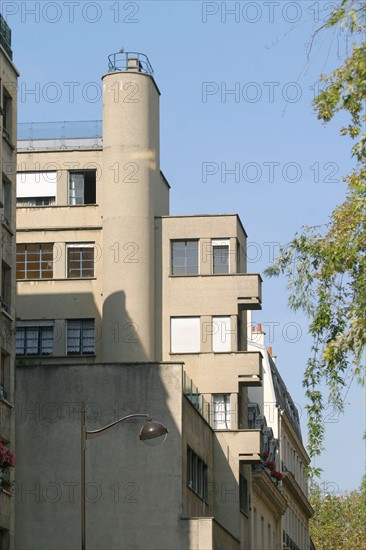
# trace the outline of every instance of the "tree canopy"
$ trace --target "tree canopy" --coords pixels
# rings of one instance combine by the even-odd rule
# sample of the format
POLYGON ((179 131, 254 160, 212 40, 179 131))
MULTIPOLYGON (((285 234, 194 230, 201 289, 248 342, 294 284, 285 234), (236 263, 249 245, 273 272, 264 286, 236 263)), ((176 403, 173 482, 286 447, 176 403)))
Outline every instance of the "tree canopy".
MULTIPOLYGON (((365 378, 365 368, 362 364, 362 355, 366 342, 366 137, 365 129, 366 71, 366 44, 365 40, 366 20, 366 4, 357 0, 342 0, 318 32, 337 27, 345 29, 348 40, 352 39, 351 52, 333 72, 319 77, 324 86, 313 102, 318 118, 326 124, 342 111, 348 118, 348 125, 340 127, 340 134, 352 139, 351 155, 355 160, 355 168, 342 179, 347 191, 345 200, 331 213, 329 221, 325 226, 306 227, 288 244, 281 246, 279 254, 272 265, 265 270, 266 276, 277 276, 283 274, 287 277, 289 293, 289 306, 294 310, 302 310, 309 317, 309 332, 313 338, 312 353, 308 360, 303 379, 307 399, 309 452, 311 458, 321 453, 324 440, 324 424, 322 420, 324 407, 329 403, 338 411, 343 411, 342 391, 352 377, 363 385, 365 378), (329 395, 323 395, 324 383, 329 395)), ((319 470, 314 468, 311 473, 319 475, 319 470)))

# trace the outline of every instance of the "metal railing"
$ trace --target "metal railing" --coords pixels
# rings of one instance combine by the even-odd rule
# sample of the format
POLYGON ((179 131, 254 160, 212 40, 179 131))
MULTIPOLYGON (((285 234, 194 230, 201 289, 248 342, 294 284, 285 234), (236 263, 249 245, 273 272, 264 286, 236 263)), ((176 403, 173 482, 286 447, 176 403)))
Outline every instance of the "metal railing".
POLYGON ((154 72, 152 67, 147 56, 144 54, 137 52, 127 52, 122 51, 115 53, 108 55, 108 72, 121 72, 130 71, 141 72, 153 76, 154 72))
POLYGON ((0 43, 1 45, 9 56, 11 60, 12 59, 11 38, 11 30, 10 28, 1 14, 0 15, 0 43))
POLYGON ((17 128, 18 132, 18 149, 21 150, 29 149, 33 150, 42 149, 52 149, 83 148, 101 147, 102 143, 102 120, 94 120, 92 121, 70 121, 48 122, 31 122, 19 123, 17 128))
POLYGON ((192 404, 211 427, 212 427, 211 408, 210 403, 199 392, 197 387, 193 383, 193 382, 184 370, 183 373, 183 393, 189 400, 192 404))

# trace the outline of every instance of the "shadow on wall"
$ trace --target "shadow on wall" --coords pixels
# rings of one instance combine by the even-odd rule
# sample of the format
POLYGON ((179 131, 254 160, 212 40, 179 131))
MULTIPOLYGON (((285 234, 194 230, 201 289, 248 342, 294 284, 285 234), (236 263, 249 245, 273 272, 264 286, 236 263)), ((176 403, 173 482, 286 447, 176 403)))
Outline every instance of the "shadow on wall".
MULTIPOLYGON (((86 482, 87 549, 100 550, 188 548, 187 525, 180 520, 182 513, 182 442, 181 438, 182 406, 182 364, 143 363, 143 349, 136 333, 133 342, 122 341, 124 347, 131 345, 140 358, 139 363, 102 363, 89 356, 24 357, 18 361, 16 376, 16 425, 17 459, 15 492, 16 506, 16 550, 73 550, 80 547, 81 534, 80 519, 80 403, 85 400, 87 429, 97 429, 131 413, 146 413, 168 426, 169 434, 165 444, 152 448, 139 440, 139 433, 144 421, 137 419, 128 420, 110 429, 99 438, 88 440, 86 458, 86 482)), ((96 318, 96 324, 102 325, 91 293, 67 296, 60 294, 37 297, 37 317, 42 319, 47 309, 61 316, 71 318, 82 311, 96 318), (72 308, 72 299, 78 305, 72 308)), ((122 322, 131 322, 124 308, 124 292, 111 298, 120 310, 122 322)), ((20 297, 20 311, 29 311, 34 298, 20 297)), ((102 349, 97 335, 97 351, 102 349)))

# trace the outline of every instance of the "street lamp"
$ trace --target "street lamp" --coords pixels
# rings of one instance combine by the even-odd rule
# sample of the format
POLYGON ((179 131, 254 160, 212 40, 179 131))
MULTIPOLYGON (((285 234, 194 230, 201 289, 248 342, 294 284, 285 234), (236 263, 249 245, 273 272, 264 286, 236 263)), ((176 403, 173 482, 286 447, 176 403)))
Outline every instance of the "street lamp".
POLYGON ((143 441, 147 441, 164 436, 164 441, 168 433, 168 429, 161 423, 157 421, 153 421, 150 415, 137 413, 128 415, 117 420, 99 429, 90 431, 86 429, 85 418, 85 403, 82 401, 81 408, 81 549, 86 550, 86 490, 85 469, 86 447, 86 443, 88 439, 96 438, 101 436, 106 431, 117 424, 129 419, 136 418, 145 418, 146 421, 140 432, 139 438, 143 441))

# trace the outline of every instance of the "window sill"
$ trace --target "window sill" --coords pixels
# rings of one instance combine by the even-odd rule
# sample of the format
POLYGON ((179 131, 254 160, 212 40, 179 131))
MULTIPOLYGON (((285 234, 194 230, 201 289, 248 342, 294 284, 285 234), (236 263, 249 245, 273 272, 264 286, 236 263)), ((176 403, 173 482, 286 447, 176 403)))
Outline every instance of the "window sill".
POLYGON ((56 282, 65 281, 88 281, 97 280, 97 277, 89 277, 87 278, 54 278, 34 279, 16 279, 17 284, 18 283, 22 283, 41 282, 47 282, 58 281, 56 282))

